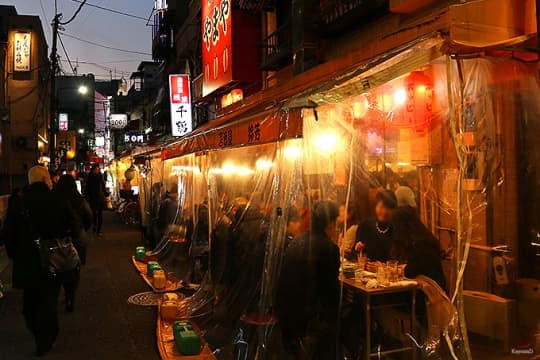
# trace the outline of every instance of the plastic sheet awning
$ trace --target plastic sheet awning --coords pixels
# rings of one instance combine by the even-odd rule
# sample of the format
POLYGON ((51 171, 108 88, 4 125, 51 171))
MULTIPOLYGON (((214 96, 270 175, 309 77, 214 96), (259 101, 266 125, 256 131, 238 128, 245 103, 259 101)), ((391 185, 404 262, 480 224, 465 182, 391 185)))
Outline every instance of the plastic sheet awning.
POLYGON ((302 126, 301 111, 297 109, 283 112, 279 107, 274 107, 269 110, 264 110, 258 113, 244 116, 227 123, 226 119, 213 121, 200 128, 190 135, 164 148, 162 152, 162 159, 169 159, 192 153, 269 143, 292 138, 297 138, 302 136, 302 126))

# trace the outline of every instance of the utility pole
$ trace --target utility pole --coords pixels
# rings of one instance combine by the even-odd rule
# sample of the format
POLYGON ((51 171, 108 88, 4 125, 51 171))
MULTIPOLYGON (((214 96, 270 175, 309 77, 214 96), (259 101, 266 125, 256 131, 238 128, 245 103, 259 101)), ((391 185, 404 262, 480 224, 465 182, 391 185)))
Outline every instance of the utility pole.
POLYGON ((51 79, 51 83, 50 114, 51 116, 49 128, 49 138, 50 168, 56 167, 55 150, 56 145, 55 140, 55 136, 57 125, 57 110, 56 87, 56 76, 58 72, 57 42, 58 32, 60 24, 61 14, 56 14, 53 20, 52 49, 50 58, 51 64, 51 69, 50 73, 51 79))

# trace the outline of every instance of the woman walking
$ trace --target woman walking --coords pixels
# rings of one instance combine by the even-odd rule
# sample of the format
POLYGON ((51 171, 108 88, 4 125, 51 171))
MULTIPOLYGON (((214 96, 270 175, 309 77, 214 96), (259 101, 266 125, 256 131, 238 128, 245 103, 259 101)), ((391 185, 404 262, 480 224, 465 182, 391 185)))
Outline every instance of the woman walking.
POLYGON ((23 190, 22 194, 15 194, 11 196, 3 233, 9 257, 13 259, 13 288, 23 289, 23 312, 27 327, 35 338, 37 356, 43 356, 49 352, 56 340, 58 329, 57 300, 60 287, 59 281, 43 270, 36 239, 51 239, 64 235, 67 229, 64 222, 64 215, 54 198, 52 191, 52 183, 48 170, 40 166, 33 166, 28 173, 29 185, 23 190))
MULTIPOLYGON (((74 178, 70 174, 65 174, 59 180, 55 192, 55 197, 59 204, 66 214, 69 214, 66 219, 67 220, 72 241, 78 252, 82 264, 86 264, 86 254, 87 238, 86 233, 90 228, 92 221, 92 213, 88 204, 78 191, 74 178)), ((80 268, 78 268, 63 276, 62 281, 65 293, 65 304, 67 312, 74 312, 75 295, 80 279, 80 268)))
POLYGON ((94 165, 91 170, 90 174, 88 175, 85 192, 86 198, 91 208, 93 216, 93 232, 101 236, 101 231, 103 215, 103 211, 106 205, 105 192, 105 183, 99 167, 98 165, 94 165))

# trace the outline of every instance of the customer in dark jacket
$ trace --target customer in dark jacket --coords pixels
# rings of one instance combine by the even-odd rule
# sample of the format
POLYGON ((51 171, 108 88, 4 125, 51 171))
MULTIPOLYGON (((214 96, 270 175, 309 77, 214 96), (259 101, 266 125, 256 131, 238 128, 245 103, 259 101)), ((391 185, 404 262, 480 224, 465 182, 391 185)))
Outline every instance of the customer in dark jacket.
POLYGON ((29 170, 28 174, 30 185, 25 188, 22 197, 15 195, 11 197, 4 228, 4 237, 9 255, 13 260, 13 287, 23 290, 23 312, 27 326, 34 336, 37 350, 37 355, 41 356, 49 352, 56 339, 58 332, 57 302, 60 286, 60 282, 42 270, 39 253, 35 240, 39 238, 52 238, 64 235, 67 229, 63 221, 65 215, 55 200, 51 191, 52 185, 48 170, 40 166, 35 166, 29 170))
POLYGON ((394 231, 392 254, 392 258, 398 259, 407 264, 404 270, 405 277, 414 278, 420 275, 426 276, 438 283, 441 288, 446 290, 446 282, 441 263, 441 255, 439 242, 426 227, 418 217, 416 209, 408 206, 404 206, 397 209, 393 215, 392 220, 394 231))
POLYGON ((301 350, 305 345, 297 346, 306 339, 311 338, 314 342, 308 357, 318 359, 336 359, 337 322, 338 318, 339 294, 339 274, 340 260, 339 249, 336 243, 336 222, 339 212, 337 205, 328 201, 322 201, 314 205, 311 217, 311 231, 292 241, 289 245, 285 253, 280 279, 277 302, 278 310, 283 336, 283 340, 296 357, 305 358, 306 354, 301 354, 301 350))
MULTIPOLYGON (((77 250, 82 264, 86 263, 87 232, 90 228, 92 221, 92 213, 88 204, 78 191, 74 178, 71 175, 67 174, 61 177, 58 182, 55 191, 55 197, 64 212, 70 216, 65 217, 70 229, 70 232, 73 243, 77 250)), ((66 311, 70 312, 74 312, 75 295, 80 279, 80 269, 78 268, 65 275, 64 273, 62 281, 65 293, 65 301, 66 311)))
POLYGON ((105 194, 105 182, 98 165, 94 165, 92 168, 87 180, 85 191, 85 195, 92 210, 93 216, 93 231, 99 235, 101 234, 103 211, 106 205, 105 194))

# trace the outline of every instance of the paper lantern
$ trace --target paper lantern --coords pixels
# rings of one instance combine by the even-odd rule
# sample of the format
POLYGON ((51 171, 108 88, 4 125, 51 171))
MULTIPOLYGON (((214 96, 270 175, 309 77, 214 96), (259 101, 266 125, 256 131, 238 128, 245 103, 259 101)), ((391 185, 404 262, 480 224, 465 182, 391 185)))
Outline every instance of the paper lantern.
POLYGON ((432 119, 432 105, 433 97, 431 80, 422 72, 413 72, 400 81, 396 81, 396 85, 393 89, 394 105, 394 115, 392 119, 392 125, 399 127, 409 127, 417 130, 421 130, 430 126, 432 119))

